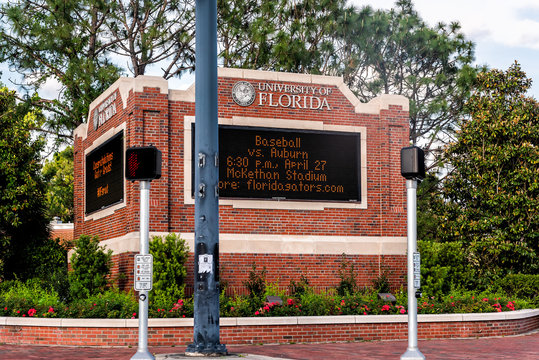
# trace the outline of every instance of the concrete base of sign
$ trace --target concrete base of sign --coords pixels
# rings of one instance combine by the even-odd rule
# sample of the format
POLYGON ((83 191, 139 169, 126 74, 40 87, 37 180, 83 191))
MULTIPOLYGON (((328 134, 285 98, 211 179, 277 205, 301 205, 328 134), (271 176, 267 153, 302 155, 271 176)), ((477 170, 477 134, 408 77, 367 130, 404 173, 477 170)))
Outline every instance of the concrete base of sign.
POLYGON ((189 344, 186 350, 185 356, 190 357, 216 357, 225 356, 229 354, 224 344, 210 344, 205 346, 201 345, 189 344))
POLYGON ((408 349, 401 357, 400 359, 403 360, 424 360, 426 359, 424 355, 418 350, 420 349, 408 349))
POLYGON ((155 360, 155 357, 147 350, 143 351, 137 351, 131 358, 131 360, 155 360))

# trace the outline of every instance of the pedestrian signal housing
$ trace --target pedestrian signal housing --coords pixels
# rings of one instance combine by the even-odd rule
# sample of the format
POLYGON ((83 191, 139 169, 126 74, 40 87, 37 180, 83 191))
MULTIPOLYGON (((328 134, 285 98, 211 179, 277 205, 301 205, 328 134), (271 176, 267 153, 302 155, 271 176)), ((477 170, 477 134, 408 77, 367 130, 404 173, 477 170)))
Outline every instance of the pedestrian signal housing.
POLYGON ((147 146, 145 147, 134 147, 126 149, 125 174, 126 179, 133 181, 137 180, 142 181, 150 181, 161 177, 162 152, 153 146, 147 146))

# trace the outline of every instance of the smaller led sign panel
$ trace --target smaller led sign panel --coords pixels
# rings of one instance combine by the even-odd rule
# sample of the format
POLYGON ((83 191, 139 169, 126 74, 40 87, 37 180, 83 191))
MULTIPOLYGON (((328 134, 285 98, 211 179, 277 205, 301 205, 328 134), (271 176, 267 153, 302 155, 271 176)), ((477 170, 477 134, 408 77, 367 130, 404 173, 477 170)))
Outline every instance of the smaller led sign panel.
POLYGON ((91 152, 86 157, 86 162, 85 166, 86 174, 86 203, 85 212, 88 214, 102 209, 123 201, 124 186, 123 169, 123 131, 122 131, 91 152))
POLYGON ((126 150, 126 169, 125 174, 127 180, 131 180, 150 181, 161 177, 161 170, 162 154, 160 150, 153 146, 148 146, 146 147, 133 147, 126 150))

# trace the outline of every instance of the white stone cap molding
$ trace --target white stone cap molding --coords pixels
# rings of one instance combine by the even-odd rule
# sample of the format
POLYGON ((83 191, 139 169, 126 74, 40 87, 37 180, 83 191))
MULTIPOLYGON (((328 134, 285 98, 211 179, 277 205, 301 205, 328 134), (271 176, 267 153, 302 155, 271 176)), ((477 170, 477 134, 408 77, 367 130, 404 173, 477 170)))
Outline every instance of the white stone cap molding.
MULTIPOLYGON (((348 255, 405 255, 407 247, 407 237, 359 236, 337 236, 315 235, 283 235, 261 234, 242 234, 220 233, 220 251, 224 253, 287 254, 320 255, 318 254, 339 255, 344 253, 348 255)), ((122 236, 101 241, 99 245, 111 250, 115 255, 127 252, 140 252, 140 240, 138 232, 133 232, 122 236)), ((185 240, 191 252, 194 248, 194 233, 179 233, 179 237, 185 240)), ((150 232, 150 239, 154 236, 161 236, 165 238, 168 233, 150 232)), ((70 250, 69 257, 70 258, 74 250, 70 250)))
MULTIPOLYGON (((281 317, 220 317, 220 326, 226 326, 230 327, 241 326, 295 325, 345 324, 408 323, 408 314, 403 315, 351 315, 329 316, 281 317)), ((68 328, 73 327, 92 328, 135 328, 139 326, 139 319, 64 319, 60 318, 0 317, 0 326, 30 326, 68 328)), ((438 323, 482 321, 502 321, 527 319, 539 316, 539 309, 524 309, 508 312, 453 314, 442 314, 438 315, 428 314, 418 314, 418 323, 438 323)), ((149 318, 148 327, 191 327, 195 324, 193 318, 149 318)))

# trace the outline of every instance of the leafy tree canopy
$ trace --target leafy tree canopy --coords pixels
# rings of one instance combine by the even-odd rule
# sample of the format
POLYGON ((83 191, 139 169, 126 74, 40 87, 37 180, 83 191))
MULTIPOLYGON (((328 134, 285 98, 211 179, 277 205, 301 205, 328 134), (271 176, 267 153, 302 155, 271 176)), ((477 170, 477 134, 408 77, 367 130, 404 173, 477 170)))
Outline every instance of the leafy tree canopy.
POLYGON ((69 146, 62 151, 55 153, 52 160, 47 160, 43 167, 42 172, 46 182, 46 194, 47 216, 50 220, 58 216, 62 222, 73 222, 73 201, 74 185, 73 148, 69 146))
POLYGON ((539 216, 539 105, 536 100, 525 95, 532 82, 516 63, 506 71, 493 70, 481 73, 477 78, 476 89, 467 105, 470 117, 461 124, 457 142, 451 144, 447 149, 445 155, 451 167, 451 171, 443 182, 443 196, 446 200, 444 211, 444 220, 441 225, 443 239, 448 241, 461 240, 466 246, 469 261, 476 268, 480 278, 487 280, 513 272, 536 273, 538 269, 539 216))
MULTIPOLYGON (((392 10, 374 10, 369 7, 358 9, 347 5, 345 0, 296 0, 292 1, 242 0, 233 2, 218 0, 218 43, 220 63, 227 67, 234 67, 343 76, 346 83, 365 102, 383 93, 403 94, 411 100, 410 122, 411 126, 410 138, 414 143, 423 138, 427 150, 453 131, 463 103, 468 96, 475 71, 470 65, 473 58, 473 44, 464 37, 457 22, 429 27, 413 8, 411 0, 399 0, 392 10)), ((3 5, 0 14, 4 25, 0 26, 0 59, 25 76, 26 86, 35 91, 48 80, 54 79, 62 85, 62 91, 58 99, 35 99, 39 104, 50 112, 47 130, 58 135, 58 139, 70 142, 71 131, 86 119, 89 103, 122 74, 124 65, 136 76, 144 74, 151 66, 159 66, 165 79, 194 70, 194 0, 145 1, 135 0, 83 0, 78 2, 53 0, 15 0, 3 5)))
POLYGON ((112 9, 108 3, 100 0, 64 1, 56 0, 15 0, 1 5, 0 16, 3 24, 0 28, 0 60, 9 64, 12 70, 21 73, 24 77, 24 87, 36 92, 47 80, 57 80, 62 86, 60 94, 54 99, 31 99, 38 105, 49 112, 47 125, 41 129, 55 135, 59 141, 70 141, 71 131, 86 119, 89 105, 92 101, 115 81, 121 74, 120 68, 112 64, 109 56, 110 48, 114 42, 105 35, 105 21, 110 15, 112 9))
POLYGON ((32 258, 27 253, 47 239, 48 235, 48 222, 44 212, 44 187, 40 172, 41 168, 40 153, 43 148, 43 138, 31 136, 31 130, 39 126, 44 121, 41 111, 27 107, 25 103, 18 103, 14 92, 0 86, 0 278, 10 279, 16 276, 23 278, 33 270, 34 266, 30 264, 32 258))
POLYGON ((438 146, 453 134, 464 103, 470 93, 471 87, 476 71, 471 65, 473 60, 474 46, 460 30, 460 25, 455 22, 448 24, 440 23, 433 27, 428 26, 415 10, 411 0, 399 0, 390 11, 377 10, 367 7, 345 14, 345 18, 341 18, 333 69, 336 74, 344 76, 344 80, 357 95, 365 102, 381 94, 400 94, 410 99, 410 140, 414 143, 421 141, 421 145, 427 151, 438 146))

